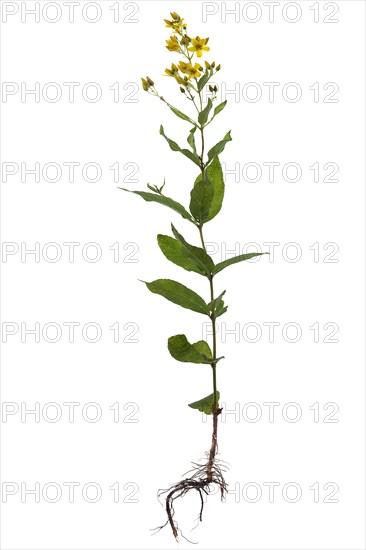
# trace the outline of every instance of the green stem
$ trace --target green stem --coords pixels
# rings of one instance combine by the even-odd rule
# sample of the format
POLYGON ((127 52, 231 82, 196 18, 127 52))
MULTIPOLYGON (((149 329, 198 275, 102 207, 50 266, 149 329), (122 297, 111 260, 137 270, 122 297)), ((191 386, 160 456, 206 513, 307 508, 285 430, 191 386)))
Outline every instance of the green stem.
MULTIPOLYGON (((217 348, 216 331, 216 322, 215 324, 216 319, 214 311, 213 311, 210 317, 212 322, 212 358, 213 360, 211 364, 212 369, 213 383, 213 389, 214 399, 213 410, 217 412, 218 406, 217 390, 216 371, 217 348)), ((209 279, 210 287, 210 299, 211 303, 214 299, 213 275, 210 275, 209 279)), ((202 245, 202 247, 206 252, 206 248, 203 236, 202 225, 198 225, 198 228, 202 245)))
MULTIPOLYGON (((215 361, 217 357, 217 353, 216 332, 215 319, 216 319, 214 311, 211 313, 212 329, 213 346, 212 353, 214 362, 210 365, 212 366, 213 384, 214 402, 213 409, 215 412, 218 408, 217 390, 216 377, 216 363, 215 361)), ((213 275, 212 274, 209 280, 210 282, 210 289, 211 301, 214 300, 213 276, 213 275)))
MULTIPOLYGON (((213 408, 213 412, 214 416, 217 414, 218 406, 217 390, 216 369, 217 350, 216 333, 215 312, 213 311, 211 315, 212 327, 212 339, 213 337, 212 347, 213 361, 211 365, 212 369, 213 391, 214 399, 213 408)), ((201 166, 202 180, 204 184, 206 178, 204 160, 204 149, 205 145, 204 138, 204 126, 200 124, 201 138, 202 143, 201 158, 201 166)), ((209 279, 210 287, 210 301, 214 301, 213 275, 210 275, 209 279)), ((206 251, 206 248, 203 236, 202 225, 203 224, 199 224, 198 227, 201 241, 203 249, 206 251)), ((199 92, 200 109, 202 112, 203 104, 201 92, 199 92)))
POLYGON ((206 248, 205 243, 203 238, 202 225, 198 225, 199 232, 201 241, 202 247, 205 251, 206 253, 206 248))
MULTIPOLYGON (((217 354, 216 346, 215 313, 213 310, 210 317, 212 322, 212 333, 213 341, 212 350, 213 360, 211 364, 213 385, 213 405, 212 409, 213 423, 213 427, 211 445, 209 453, 206 473, 207 475, 207 482, 211 484, 213 477, 215 456, 216 456, 218 448, 217 440, 218 416, 221 412, 218 405, 217 385, 216 378, 216 352, 217 354)), ((209 278, 210 286, 210 293, 211 301, 214 300, 213 274, 211 274, 209 278)), ((205 250, 205 246, 202 231, 202 227, 200 224, 199 229, 202 245, 205 250)))
MULTIPOLYGON (((213 395, 213 405, 212 409, 213 423, 212 439, 207 466, 207 482, 211 484, 214 474, 214 462, 218 447, 217 442, 218 417, 221 412, 219 408, 216 375, 217 346, 216 337, 216 320, 215 311, 212 311, 210 316, 212 324, 212 361, 211 365, 212 371, 213 395)), ((200 124, 199 127, 201 135, 201 140, 202 146, 201 150, 200 165, 202 177, 202 182, 206 183, 206 176, 204 158, 204 150, 205 146, 204 137, 204 125, 200 124)), ((207 251, 206 248, 203 236, 202 223, 197 223, 203 250, 207 251)), ((214 299, 213 274, 210 274, 209 278, 210 288, 210 296, 212 302, 214 299)), ((200 111, 203 111, 203 102, 201 92, 198 92, 200 111)))
MULTIPOLYGON (((205 168, 204 161, 204 149, 205 145, 204 136, 204 126, 201 124, 199 127, 201 135, 201 142, 202 146, 201 151, 201 164, 202 180, 203 184, 206 180, 206 175, 204 169, 205 168)), ((201 92, 199 92, 200 107, 200 111, 204 110, 203 109, 203 104, 201 92)))

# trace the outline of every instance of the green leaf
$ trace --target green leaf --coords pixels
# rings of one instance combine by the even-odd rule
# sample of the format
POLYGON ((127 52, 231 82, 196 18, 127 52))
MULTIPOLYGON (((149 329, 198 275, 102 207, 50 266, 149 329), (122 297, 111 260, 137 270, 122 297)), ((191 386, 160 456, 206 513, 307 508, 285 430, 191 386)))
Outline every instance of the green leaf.
POLYGON ((232 141, 231 135, 231 131, 229 131, 224 137, 224 138, 208 151, 208 158, 210 162, 214 157, 215 157, 222 153, 225 147, 227 142, 232 141))
POLYGON ((169 104, 168 105, 169 107, 176 116, 193 124, 195 124, 193 120, 189 117, 183 113, 173 106, 169 104))
POLYGON ((182 247, 180 243, 172 237, 165 235, 158 234, 157 238, 159 247, 167 259, 177 265, 187 270, 188 271, 192 271, 200 274, 201 276, 206 274, 182 251, 182 247))
POLYGON ((197 152, 195 142, 194 134, 197 128, 195 125, 190 131, 189 135, 187 139, 188 144, 190 145, 195 155, 197 152))
POLYGON ((206 69, 205 74, 199 79, 197 84, 197 88, 199 92, 203 89, 211 75, 210 76, 210 72, 206 69))
POLYGON ((189 207, 190 211, 193 216, 201 225, 207 221, 209 217, 211 205, 214 197, 214 188, 212 183, 208 179, 204 184, 201 178, 194 186, 190 194, 191 198, 189 207))
POLYGON ((142 197, 145 201, 150 202, 156 202, 166 206, 181 214, 182 217, 194 223, 192 217, 182 205, 174 200, 166 196, 155 193, 151 193, 143 191, 135 191, 119 187, 119 189, 133 193, 138 195, 142 197))
MULTIPOLYGON (((188 405, 190 407, 194 409, 198 409, 199 411, 203 412, 208 415, 212 414, 212 411, 214 403, 214 393, 213 393, 208 396, 198 401, 192 403, 188 405)), ((216 392, 217 398, 218 401, 220 397, 220 392, 218 391, 216 392)))
POLYGON ((267 253, 247 253, 249 254, 244 254, 230 258, 224 261, 219 263, 215 266, 213 270, 213 274, 216 274, 224 269, 228 266, 244 261, 248 260, 255 257, 265 254, 269 254, 267 253))
POLYGON ((202 340, 192 344, 189 343, 185 335, 181 334, 179 335, 173 336, 168 339, 168 349, 173 358, 181 362, 187 362, 199 364, 211 364, 212 353, 208 343, 202 340))
POLYGON ((209 315, 209 310, 207 305, 203 299, 195 292, 176 281, 168 279, 159 279, 150 283, 143 281, 151 292, 158 294, 164 297, 168 300, 184 308, 203 314, 209 315))
POLYGON ((227 103, 227 100, 225 100, 225 101, 216 106, 215 110, 214 108, 214 113, 213 118, 222 111, 225 107, 227 103))
MULTIPOLYGON (((208 180, 212 183, 213 187, 213 198, 209 210, 208 216, 205 222, 209 221, 215 217, 221 209, 224 196, 225 187, 223 174, 220 162, 218 157, 215 157, 211 163, 206 170, 208 180)), ((195 185, 200 181, 202 181, 202 173, 196 178, 195 185)))
POLYGON ((169 145, 172 150, 176 152, 180 152, 188 158, 197 165, 200 166, 200 162, 199 158, 197 154, 193 153, 187 149, 181 149, 177 143, 166 136, 163 126, 161 124, 160 129, 160 134, 165 138, 169 145))
POLYGON ((192 153, 190 150, 186 149, 181 149, 181 153, 188 158, 194 163, 198 166, 201 166, 200 161, 200 160, 197 154, 192 153))
POLYGON ((148 183, 147 186, 149 189, 155 193, 159 193, 159 192, 156 186, 153 186, 148 183))
POLYGON ((194 262, 196 266, 200 269, 202 273, 209 276, 214 268, 214 263, 210 256, 206 252, 203 248, 197 247, 189 244, 183 237, 175 228, 172 223, 171 225, 172 231, 176 239, 180 243, 182 250, 183 254, 189 259, 194 262))
POLYGON ((204 125, 205 125, 208 119, 208 117, 213 105, 212 106, 212 101, 209 97, 206 107, 199 113, 198 118, 198 120, 199 124, 204 125))
POLYGON ((210 302, 209 302, 208 306, 211 312, 214 312, 216 318, 218 317, 227 311, 228 307, 226 306, 225 308, 223 299, 222 298, 226 291, 223 291, 219 296, 210 302))
POLYGON ((222 299, 223 296, 226 292, 226 290, 222 292, 218 297, 213 299, 212 301, 208 303, 208 306, 211 312, 215 310, 219 302, 223 300, 222 299))
POLYGON ((220 300, 217 304, 216 306, 215 315, 216 318, 220 316, 226 312, 228 308, 228 306, 225 306, 223 300, 220 300))

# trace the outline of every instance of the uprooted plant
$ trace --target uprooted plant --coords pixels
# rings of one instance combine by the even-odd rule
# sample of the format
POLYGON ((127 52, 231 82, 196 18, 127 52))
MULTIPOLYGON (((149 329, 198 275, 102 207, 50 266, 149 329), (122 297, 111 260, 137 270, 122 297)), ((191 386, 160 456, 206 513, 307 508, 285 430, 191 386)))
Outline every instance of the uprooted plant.
POLYGON ((165 103, 175 115, 191 126, 187 140, 189 148, 182 148, 165 134, 164 127, 160 126, 160 133, 167 141, 172 150, 181 153, 196 165, 200 170, 190 193, 189 211, 181 204, 163 193, 164 184, 159 186, 147 184, 149 191, 131 191, 147 201, 156 202, 172 209, 198 229, 201 246, 189 244, 175 227, 171 226, 173 237, 159 234, 157 238, 159 247, 167 259, 186 270, 208 278, 210 297, 208 303, 194 291, 180 283, 169 279, 159 279, 145 284, 149 290, 180 306, 209 317, 212 324, 212 349, 204 339, 191 344, 183 333, 168 338, 168 350, 176 361, 210 365, 211 369, 213 390, 211 394, 188 405, 192 408, 212 416, 213 422, 211 445, 202 463, 194 463, 188 477, 159 492, 159 496, 164 496, 167 520, 159 529, 169 524, 176 539, 180 530, 174 516, 174 501, 192 490, 197 491, 200 498, 199 520, 201 521, 205 495, 209 494, 216 485, 223 500, 227 487, 223 474, 225 468, 221 460, 217 459, 218 447, 217 436, 218 418, 222 410, 219 405, 220 394, 217 388, 217 364, 223 357, 218 357, 216 338, 216 319, 228 311, 223 299, 225 290, 215 297, 214 278, 221 271, 231 265, 262 255, 258 253, 243 254, 215 264, 206 250, 202 227, 220 212, 224 195, 224 180, 219 157, 228 142, 232 140, 230 131, 205 154, 205 130, 226 105, 226 100, 214 107, 218 86, 210 84, 210 80, 221 66, 205 61, 204 66, 194 60, 195 54, 199 60, 205 52, 209 51, 208 38, 191 38, 187 33, 187 25, 177 13, 171 12, 171 20, 165 20, 166 26, 173 31, 165 46, 170 51, 183 57, 164 73, 176 80, 182 95, 190 101, 195 117, 188 116, 169 103, 158 92, 151 77, 142 78, 143 89, 165 103), (196 145, 196 135, 199 139, 196 145))

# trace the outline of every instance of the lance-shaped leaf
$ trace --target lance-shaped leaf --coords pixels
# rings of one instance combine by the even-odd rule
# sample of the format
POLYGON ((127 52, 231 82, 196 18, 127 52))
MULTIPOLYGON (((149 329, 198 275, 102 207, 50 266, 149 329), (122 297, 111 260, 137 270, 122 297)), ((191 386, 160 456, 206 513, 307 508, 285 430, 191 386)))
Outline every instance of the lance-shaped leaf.
MULTIPOLYGON (((212 410, 214 405, 214 393, 213 393, 208 396, 204 398, 190 404, 188 406, 194 409, 198 409, 199 411, 203 412, 208 415, 212 414, 212 410)), ((217 398, 217 402, 218 401, 220 397, 220 393, 218 390, 216 393, 217 398)))
POLYGON ((223 295, 227 292, 225 290, 216 298, 210 302, 208 304, 209 310, 210 308, 211 313, 214 313, 215 317, 218 317, 227 311, 227 305, 225 308, 224 303, 222 299, 223 295))
MULTIPOLYGON (((210 165, 206 169, 207 179, 212 183, 213 189, 213 196, 206 221, 207 222, 214 218, 218 213, 221 209, 224 196, 225 187, 223 174, 220 162, 218 157, 215 157, 210 165)), ((195 185, 202 180, 202 173, 196 178, 195 185)))
POLYGON ((187 140, 188 144, 190 145, 195 155, 197 153, 195 141, 194 134, 197 128, 195 125, 190 131, 187 140))
POLYGON ((206 179, 205 183, 201 180, 196 183, 193 188, 190 194, 191 197, 189 209, 193 216, 201 225, 206 222, 210 214, 210 210, 214 195, 214 189, 213 185, 209 179, 206 179))
POLYGON ((226 291, 225 289, 218 297, 213 299, 212 301, 208 303, 208 306, 211 312, 215 309, 220 300, 222 300, 223 295, 227 292, 226 291))
POLYGON ((206 107, 199 113, 198 117, 198 121, 201 126, 205 125, 208 119, 208 117, 213 105, 212 106, 212 101, 209 97, 206 107))
POLYGON ((269 254, 267 253, 247 253, 249 254, 244 254, 234 257, 228 259, 215 265, 214 269, 213 270, 213 274, 216 274, 224 269, 229 266, 243 261, 250 260, 250 259, 264 254, 269 254))
POLYGON ((192 271, 200 274, 201 275, 205 275, 205 272, 200 269, 193 260, 186 255, 183 251, 180 242, 174 238, 166 235, 159 234, 157 237, 159 247, 167 259, 177 265, 187 270, 188 271, 192 271))
POLYGON ((225 306, 223 300, 221 300, 217 303, 215 311, 215 316, 216 318, 220 316, 226 312, 228 308, 228 306, 225 306))
POLYGON ((208 344, 203 340, 197 342, 193 344, 189 343, 185 335, 182 334, 173 336, 168 339, 168 349, 173 358, 181 362, 187 362, 199 364, 210 364, 212 360, 212 353, 208 344))
POLYGON ((195 123, 190 117, 186 115, 182 112, 173 106, 169 104, 168 105, 169 107, 176 116, 191 123, 191 124, 195 124, 195 123))
POLYGON ((209 315, 209 308, 203 299, 195 292, 178 282, 168 279, 159 279, 149 283, 145 281, 143 281, 151 292, 158 294, 164 297, 168 300, 184 308, 203 314, 209 315))
POLYGON ((174 200, 164 195, 161 195, 157 193, 151 193, 143 191, 135 191, 123 188, 119 188, 119 189, 133 193, 138 195, 142 197, 145 201, 150 202, 156 202, 160 204, 164 205, 172 209, 178 213, 184 218, 194 223, 194 221, 188 211, 181 204, 174 200))
POLYGON ((220 316, 226 312, 229 306, 225 306, 223 299, 222 301, 222 296, 224 295, 226 291, 224 291, 220 296, 208 304, 210 309, 212 313, 214 313, 215 318, 219 317, 220 316))
POLYGON ((208 156, 209 162, 215 157, 222 153, 225 147, 227 142, 232 141, 231 135, 231 131, 229 131, 224 137, 224 138, 208 151, 208 156))
POLYGON ((225 107, 227 103, 227 100, 225 100, 225 101, 216 106, 214 110, 214 114, 212 118, 213 118, 222 111, 225 107))
POLYGON ((199 92, 203 89, 211 75, 209 70, 206 69, 205 74, 199 79, 197 84, 197 88, 199 92))
POLYGON ((186 241, 183 237, 175 228, 171 223, 172 232, 177 240, 181 245, 183 254, 185 254, 187 258, 192 260, 195 264, 205 275, 209 276, 214 268, 214 263, 210 256, 206 252, 203 248, 197 247, 190 244, 186 241))
POLYGON ((163 126, 161 124, 160 129, 160 133, 167 141, 170 147, 173 151, 180 152, 188 158, 197 165, 200 166, 200 160, 197 154, 194 153, 187 149, 181 149, 177 143, 166 136, 163 126))

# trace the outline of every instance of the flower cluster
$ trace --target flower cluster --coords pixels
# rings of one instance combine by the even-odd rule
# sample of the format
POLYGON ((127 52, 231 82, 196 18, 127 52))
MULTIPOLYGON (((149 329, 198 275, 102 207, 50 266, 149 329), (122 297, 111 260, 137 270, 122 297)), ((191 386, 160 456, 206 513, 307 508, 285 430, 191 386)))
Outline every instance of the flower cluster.
POLYGON ((178 83, 182 84, 182 80, 185 85, 189 79, 200 77, 203 70, 204 70, 202 66, 197 63, 193 64, 189 62, 179 61, 178 66, 174 64, 171 65, 171 69, 165 69, 166 76, 174 77, 178 82, 178 83), (182 73, 182 76, 179 74, 182 73))
MULTIPOLYGON (((165 76, 171 77, 175 79, 183 93, 187 93, 187 98, 192 99, 191 90, 197 91, 197 84, 199 79, 206 75, 208 80, 214 72, 220 70, 220 64, 216 67, 214 62, 211 63, 204 61, 204 68, 200 63, 193 60, 195 55, 200 59, 205 52, 210 50, 208 43, 210 38, 201 38, 199 35, 192 39, 187 33, 187 25, 181 16, 175 12, 170 12, 171 20, 163 19, 167 27, 173 32, 166 42, 166 47, 170 52, 174 52, 183 56, 183 59, 176 63, 172 63, 170 68, 165 68, 165 76)), ((142 86, 144 90, 152 93, 158 95, 154 87, 153 81, 148 77, 142 79, 142 86)), ((214 91, 210 88, 210 92, 214 91)))
POLYGON ((176 12, 171 12, 170 14, 172 18, 172 20, 171 21, 166 19, 164 19, 167 28, 171 28, 175 34, 176 33, 182 34, 182 31, 186 29, 187 25, 184 23, 184 19, 179 16, 176 12))

